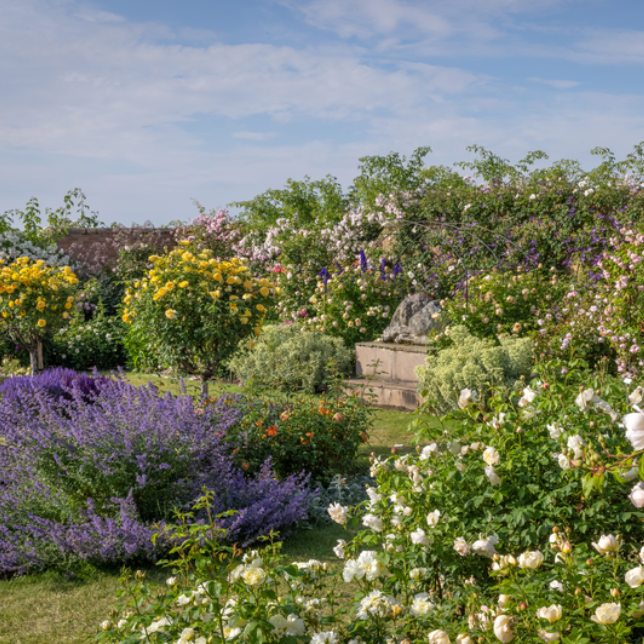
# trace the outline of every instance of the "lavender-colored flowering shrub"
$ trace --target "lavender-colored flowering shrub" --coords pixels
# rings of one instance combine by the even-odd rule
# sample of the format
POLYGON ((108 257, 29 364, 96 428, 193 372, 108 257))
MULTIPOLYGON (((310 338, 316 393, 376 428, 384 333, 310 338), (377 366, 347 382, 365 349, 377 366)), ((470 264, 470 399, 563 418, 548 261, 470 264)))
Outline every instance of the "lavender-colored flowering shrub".
POLYGON ((77 558, 100 562, 119 562, 135 557, 153 557, 169 544, 157 542, 156 551, 151 541, 155 525, 171 519, 174 509, 191 503, 205 486, 216 492, 217 511, 233 509, 239 511, 226 519, 231 539, 246 544, 272 529, 283 531, 305 518, 310 494, 305 475, 276 482, 268 461, 257 478, 249 478, 233 465, 221 436, 242 419, 243 410, 222 399, 204 410, 196 408, 190 396, 161 395, 152 384, 137 388, 120 379, 97 378, 90 386, 88 376, 71 377, 69 370, 58 370, 33 378, 11 378, 0 389, 0 572, 24 572, 31 568, 61 565, 77 558), (64 395, 52 393, 52 384, 58 384, 64 395))

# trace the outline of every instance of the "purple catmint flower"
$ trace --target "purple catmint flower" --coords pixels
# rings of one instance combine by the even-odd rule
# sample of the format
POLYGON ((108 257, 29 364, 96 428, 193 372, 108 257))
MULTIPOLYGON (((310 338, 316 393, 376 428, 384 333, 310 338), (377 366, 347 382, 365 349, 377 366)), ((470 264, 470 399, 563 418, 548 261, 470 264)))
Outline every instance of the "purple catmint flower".
POLYGON ((232 463, 229 444, 221 438, 242 420, 247 401, 227 396, 200 410, 189 395, 161 395, 153 384, 137 388, 122 379, 93 377, 61 369, 45 372, 35 378, 9 378, 0 388, 0 425, 4 442, 0 457, 0 573, 18 573, 66 562, 73 558, 109 562, 122 562, 135 557, 154 558, 169 546, 162 539, 154 548, 151 539, 162 524, 172 518, 174 508, 190 506, 206 486, 216 492, 215 512, 233 509, 238 512, 222 521, 231 539, 247 545, 272 529, 284 535, 298 522, 306 518, 311 495, 306 474, 276 480, 268 461, 258 476, 250 477, 232 463))

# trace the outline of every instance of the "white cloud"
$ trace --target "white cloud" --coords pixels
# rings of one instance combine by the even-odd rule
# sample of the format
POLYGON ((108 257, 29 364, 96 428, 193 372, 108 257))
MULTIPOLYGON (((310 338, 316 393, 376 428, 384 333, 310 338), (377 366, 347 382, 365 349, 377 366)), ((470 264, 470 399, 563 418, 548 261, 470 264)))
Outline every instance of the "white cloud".
POLYGON ((275 137, 277 133, 271 132, 259 132, 241 131, 237 131, 239 132, 234 132, 232 136, 235 138, 250 140, 259 141, 266 140, 275 137))
POLYGON ((534 82, 545 84, 557 89, 570 89, 579 86, 581 83, 577 81, 561 80, 552 80, 544 79, 537 77, 531 77, 527 80, 534 82))

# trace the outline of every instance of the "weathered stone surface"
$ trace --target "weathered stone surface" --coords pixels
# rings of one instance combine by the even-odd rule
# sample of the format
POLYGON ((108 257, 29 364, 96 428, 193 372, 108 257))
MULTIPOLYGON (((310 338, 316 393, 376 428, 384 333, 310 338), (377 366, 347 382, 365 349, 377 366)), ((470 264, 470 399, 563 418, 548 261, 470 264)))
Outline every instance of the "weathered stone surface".
POLYGON ((423 293, 415 293, 406 296, 395 311, 390 324, 384 332, 382 338, 383 342, 389 342, 401 344, 412 344, 423 345, 427 344, 429 331, 434 330, 441 330, 442 322, 439 316, 442 309, 437 301, 433 300, 427 295, 423 293))

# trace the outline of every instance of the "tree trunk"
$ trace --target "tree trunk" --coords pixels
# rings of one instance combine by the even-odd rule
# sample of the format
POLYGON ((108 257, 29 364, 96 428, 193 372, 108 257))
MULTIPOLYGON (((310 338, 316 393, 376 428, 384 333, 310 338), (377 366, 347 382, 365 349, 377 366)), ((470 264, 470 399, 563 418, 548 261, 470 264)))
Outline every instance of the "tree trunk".
POLYGON ((207 376, 203 375, 200 377, 201 381, 201 389, 200 393, 202 400, 204 400, 208 398, 208 383, 207 376))
POLYGON ((30 362, 30 375, 33 376, 38 373, 39 359, 39 354, 37 346, 33 346, 29 348, 30 362))

